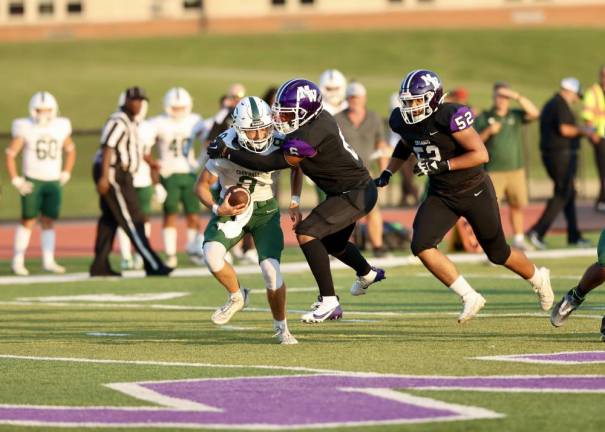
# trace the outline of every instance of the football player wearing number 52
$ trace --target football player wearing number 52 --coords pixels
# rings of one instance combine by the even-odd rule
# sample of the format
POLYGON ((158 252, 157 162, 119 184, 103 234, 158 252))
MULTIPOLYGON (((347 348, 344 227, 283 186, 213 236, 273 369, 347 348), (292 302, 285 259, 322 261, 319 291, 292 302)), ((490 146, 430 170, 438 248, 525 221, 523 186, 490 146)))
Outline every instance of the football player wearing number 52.
MULTIPOLYGON (((247 306, 250 291, 240 285, 234 269, 225 259, 226 253, 232 248, 248 233, 252 235, 258 252, 258 261, 265 283, 267 297, 274 320, 275 336, 280 344, 289 345, 298 343, 289 331, 286 319, 286 285, 280 272, 280 260, 284 245, 284 238, 280 223, 280 214, 278 204, 272 189, 273 179, 271 173, 241 166, 227 159, 212 159, 207 161, 197 183, 196 189, 198 197, 205 206, 212 210, 213 215, 204 233, 204 253, 206 264, 217 280, 225 287, 229 295, 227 302, 212 315, 212 321, 219 325, 226 324, 234 314, 247 306), (221 196, 219 202, 215 202, 211 188, 218 180, 221 187, 221 196), (240 195, 249 196, 244 202, 236 199, 240 195)), ((275 132, 270 107, 259 97, 245 97, 237 105, 233 113, 234 125, 214 139, 233 149, 263 157, 278 149, 284 138, 275 132)), ((297 169, 293 169, 291 179, 292 205, 297 207, 302 185, 302 173, 297 169)))
POLYGON ((489 159, 486 147, 472 125, 474 120, 472 112, 467 106, 444 102, 443 84, 437 74, 429 70, 419 69, 408 73, 402 81, 399 92, 400 106, 392 111, 389 121, 390 128, 402 138, 397 145, 387 168, 375 181, 378 187, 386 187, 393 172, 397 171, 407 158, 414 152, 418 161, 414 169, 417 175, 429 176, 428 194, 416 213, 413 226, 412 252, 422 261, 426 268, 444 284, 461 297, 464 307, 458 318, 459 324, 469 320, 483 308, 486 300, 471 287, 449 259, 436 248, 461 215, 468 220, 489 260, 495 264, 503 265, 528 281, 537 295, 542 310, 551 309, 554 297, 551 286, 549 270, 545 268, 538 269, 520 250, 510 248, 504 237, 496 195, 491 181, 482 167, 489 159))
POLYGON ((21 222, 15 231, 14 254, 11 269, 17 275, 26 277, 29 273, 25 265, 24 255, 30 240, 32 229, 38 216, 40 216, 41 231, 42 265, 44 270, 53 273, 65 273, 65 268, 56 263, 54 255, 55 247, 54 221, 58 218, 61 205, 62 187, 69 181, 76 157, 75 145, 71 137, 71 124, 68 118, 58 116, 58 105, 56 99, 48 92, 42 91, 33 95, 29 104, 30 117, 16 119, 12 126, 12 139, 6 151, 6 167, 12 183, 21 196, 21 222), (23 172, 19 176, 16 164, 16 157, 23 150, 23 172), (65 161, 62 160, 65 152, 65 161))
POLYGON ((350 290, 352 295, 364 295, 370 285, 385 278, 384 270, 372 267, 349 240, 357 221, 371 211, 377 201, 377 189, 360 157, 346 141, 335 120, 323 107, 320 88, 312 82, 304 79, 292 79, 281 85, 277 92, 272 111, 276 129, 285 135, 285 142, 281 149, 262 156, 248 152, 238 151, 217 140, 208 147, 209 157, 219 160, 223 158, 247 168, 266 172, 298 166, 327 196, 304 220, 301 214, 291 214, 296 220, 295 232, 300 246, 318 285, 320 297, 311 307, 311 311, 302 315, 301 320, 307 323, 318 323, 342 318, 342 309, 335 291, 330 268, 329 253, 356 271, 357 277, 350 290))

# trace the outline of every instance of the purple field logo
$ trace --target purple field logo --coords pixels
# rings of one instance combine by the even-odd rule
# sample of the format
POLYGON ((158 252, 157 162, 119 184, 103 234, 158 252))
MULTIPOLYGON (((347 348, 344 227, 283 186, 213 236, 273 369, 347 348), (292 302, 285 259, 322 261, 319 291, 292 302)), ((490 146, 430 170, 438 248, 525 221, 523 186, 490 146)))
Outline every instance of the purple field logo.
POLYGON ((108 387, 153 404, 147 407, 75 407, 19 405, 0 405, 0 423, 18 425, 80 427, 163 427, 255 429, 325 428, 329 427, 413 423, 500 418, 504 415, 483 408, 447 403, 428 398, 415 396, 398 391, 407 389, 518 392, 605 393, 605 375, 593 376, 514 376, 464 377, 361 375, 328 374, 322 375, 251 377, 109 384, 108 387))
POLYGON ((484 360, 504 361, 530 363, 555 364, 592 364, 605 363, 605 351, 569 351, 567 352, 528 354, 520 354, 495 356, 475 357, 475 359, 484 360))

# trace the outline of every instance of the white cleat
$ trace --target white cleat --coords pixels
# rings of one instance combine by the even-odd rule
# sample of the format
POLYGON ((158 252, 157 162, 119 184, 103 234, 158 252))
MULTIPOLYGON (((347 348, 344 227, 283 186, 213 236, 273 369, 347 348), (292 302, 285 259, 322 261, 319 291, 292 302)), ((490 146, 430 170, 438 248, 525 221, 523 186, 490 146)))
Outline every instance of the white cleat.
POLYGON ((193 254, 189 255, 189 259, 192 264, 199 266, 203 266, 206 264, 203 256, 202 255, 194 254, 196 255, 193 254))
POLYGON ((121 270, 129 270, 134 269, 134 263, 132 259, 122 259, 120 264, 121 270))
POLYGON ((275 329, 276 333, 273 336, 277 338, 279 344, 284 345, 291 345, 298 344, 298 342, 296 338, 290 333, 288 329, 284 329, 280 327, 275 329))
POLYGON ((486 301, 482 295, 474 291, 469 293, 462 298, 463 304, 464 304, 462 313, 458 316, 458 323, 462 324, 463 323, 473 318, 484 306, 486 301))
POLYGON ((49 272, 55 274, 65 274, 66 272, 66 268, 60 265, 55 262, 54 262, 49 265, 43 267, 44 271, 49 272))
POLYGON ((368 287, 374 283, 379 282, 386 279, 385 272, 384 270, 380 268, 372 267, 370 272, 366 275, 362 276, 358 276, 356 280, 351 287, 350 292, 353 296, 365 295, 368 287))
POLYGON ((543 311, 547 311, 551 309, 554 301, 554 294, 551 286, 550 275, 550 271, 547 267, 542 267, 537 270, 541 272, 542 278, 542 282, 540 286, 533 286, 533 289, 537 296, 539 300, 540 306, 543 311))
POLYGON ((214 324, 221 325, 228 323, 235 313, 242 310, 248 305, 249 301, 250 290, 246 288, 240 288, 242 295, 243 296, 234 298, 230 296, 227 302, 213 313, 211 319, 214 324))
POLYGON ((341 307, 338 302, 334 304, 333 303, 329 304, 329 305, 322 301, 318 306, 316 301, 312 306, 312 310, 306 313, 301 316, 301 321, 305 323, 320 323, 327 320, 337 320, 342 318, 343 312, 341 307))
POLYGON ((23 265, 25 264, 13 264, 11 267, 12 272, 16 275, 19 276, 26 276, 30 275, 28 269, 23 265))
POLYGON ((142 256, 137 253, 137 254, 134 255, 133 260, 133 269, 136 270, 143 270, 144 268, 144 261, 142 257, 142 256))
POLYGON ((169 257, 168 255, 165 262, 166 266, 173 268, 176 268, 178 264, 178 260, 176 255, 170 255, 169 257))

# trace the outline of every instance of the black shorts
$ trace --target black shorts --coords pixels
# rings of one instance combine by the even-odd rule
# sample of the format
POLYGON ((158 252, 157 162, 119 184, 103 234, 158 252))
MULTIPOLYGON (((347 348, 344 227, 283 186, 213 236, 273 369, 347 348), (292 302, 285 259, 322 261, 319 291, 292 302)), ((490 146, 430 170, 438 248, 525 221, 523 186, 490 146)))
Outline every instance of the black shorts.
POLYGON ((412 251, 416 256, 424 250, 434 248, 439 244, 445 235, 456 223, 461 215, 466 218, 473 230, 478 241, 491 261, 502 265, 508 258, 510 254, 510 248, 506 242, 501 223, 499 208, 494 188, 490 178, 486 176, 483 182, 475 187, 463 193, 454 195, 442 195, 430 191, 416 213, 413 226, 412 251))
POLYGON ((340 231, 355 224, 355 222, 368 214, 372 209, 376 203, 378 195, 376 187, 372 179, 359 189, 354 189, 335 196, 329 196, 315 208, 312 211, 296 228, 296 234, 309 236, 320 239, 340 231))

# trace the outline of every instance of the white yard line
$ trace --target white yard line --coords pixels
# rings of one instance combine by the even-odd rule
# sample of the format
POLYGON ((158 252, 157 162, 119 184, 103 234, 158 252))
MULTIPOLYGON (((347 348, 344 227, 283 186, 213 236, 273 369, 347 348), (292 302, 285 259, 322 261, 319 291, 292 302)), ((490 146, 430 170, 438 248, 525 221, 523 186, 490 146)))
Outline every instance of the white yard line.
MULTIPOLYGON (((44 283, 63 283, 89 281, 118 281, 124 279, 145 277, 144 271, 130 271, 124 273, 124 278, 90 278, 88 274, 83 272, 63 275, 37 275, 24 277, 12 276, 6 276, 0 277, 0 286, 7 285, 24 285, 44 283)), ((594 247, 586 249, 565 249, 527 252, 527 256, 534 259, 546 259, 597 256, 594 247)), ((376 258, 371 260, 373 265, 386 268, 415 265, 420 265, 419 260, 411 255, 402 257, 376 258)), ((474 254, 461 253, 447 255, 455 263, 484 263, 488 262, 484 254, 474 254)), ((176 269, 169 278, 196 277, 211 276, 207 268, 186 268, 176 269)), ((295 273, 308 271, 308 264, 304 262, 282 263, 281 267, 282 273, 295 273)), ((241 275, 259 273, 258 265, 247 265, 245 266, 236 266, 237 273, 241 275)), ((344 269, 349 267, 338 261, 332 261, 330 266, 334 269, 344 269)))

